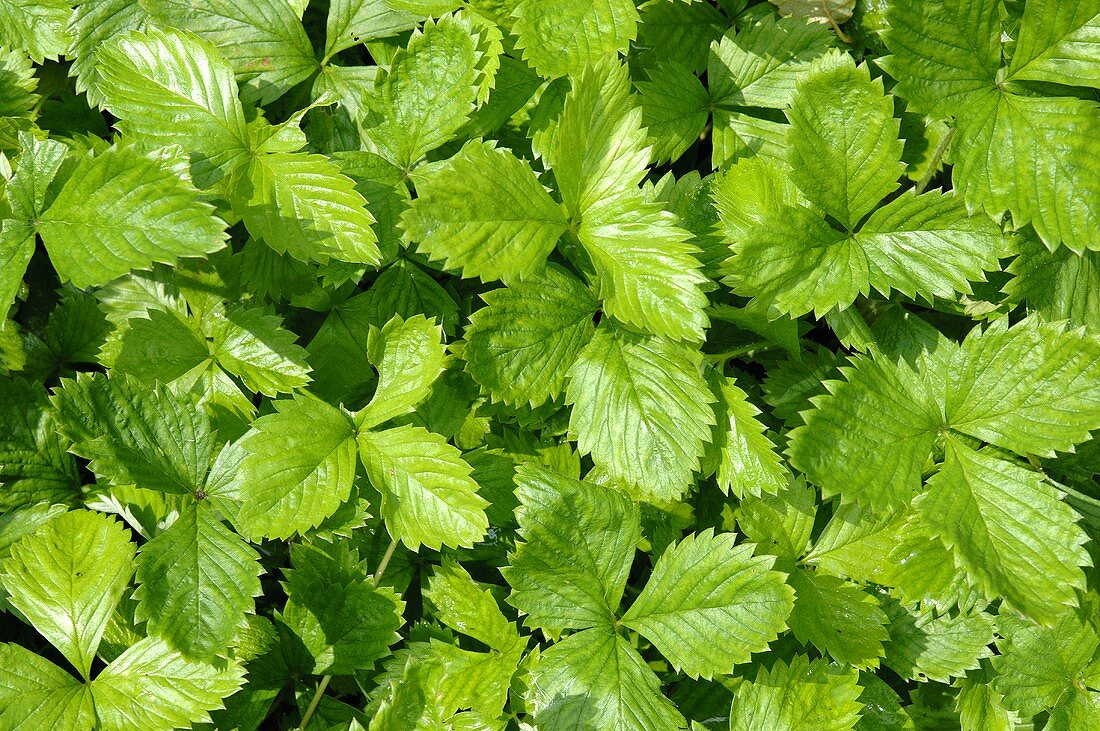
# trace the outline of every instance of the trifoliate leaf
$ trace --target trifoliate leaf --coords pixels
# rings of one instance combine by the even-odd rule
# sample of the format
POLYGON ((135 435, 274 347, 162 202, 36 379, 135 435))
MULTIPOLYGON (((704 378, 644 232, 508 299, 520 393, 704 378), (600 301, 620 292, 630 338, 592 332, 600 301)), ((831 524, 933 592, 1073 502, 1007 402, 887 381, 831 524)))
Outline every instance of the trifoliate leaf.
POLYGON ((560 395, 569 369, 594 332, 593 317, 599 304, 581 282, 557 265, 550 265, 541 273, 509 287, 493 290, 482 295, 486 306, 471 315, 466 333, 466 369, 477 383, 495 399, 514 405, 538 406, 560 395))
POLYGON ((111 614, 129 583, 133 572, 134 546, 127 531, 111 517, 81 509, 55 517, 11 547, 0 571, 0 582, 9 594, 8 601, 24 615, 32 624, 76 669, 85 680, 89 680, 93 660, 111 614))
POLYGON ((398 640, 397 630, 403 623, 400 616, 403 604, 389 587, 375 587, 356 558, 346 547, 334 546, 327 551, 314 546, 299 544, 291 549, 292 569, 285 572, 288 599, 281 618, 304 645, 313 660, 313 672, 320 674, 348 674, 373 667, 374 662, 388 653, 388 648, 398 640))
POLYGON ((526 699, 536 722, 545 728, 612 728, 624 731, 673 731, 686 728, 686 723, 673 704, 661 694, 659 680, 635 649, 610 627, 599 626, 572 635, 542 653, 531 672, 533 681, 526 699))
POLYGON ((23 506, 41 502, 64 503, 80 496, 80 476, 75 462, 67 452, 57 429, 55 418, 50 409, 44 389, 19 378, 7 378, 0 382, 0 403, 4 404, 0 412, 0 512, 7 512, 23 506))
POLYGON ((157 382, 169 384, 209 360, 211 355, 208 343, 191 318, 185 318, 173 312, 153 307, 141 316, 127 320, 127 328, 122 334, 118 352, 113 361, 113 367, 151 386, 157 382))
POLYGON ((232 307, 213 316, 212 345, 213 356, 226 371, 240 378, 249 390, 270 396, 291 392, 309 383, 309 367, 304 349, 295 343, 295 334, 282 327, 282 320, 259 309, 240 307, 232 307))
POLYGON ((523 52, 523 59, 544 78, 563 76, 579 77, 587 68, 594 66, 602 60, 626 52, 628 45, 637 35, 638 12, 631 0, 603 0, 596 2, 585 0, 567 0, 561 3, 550 0, 520 0, 512 12, 513 19, 512 32, 516 37, 516 47, 523 52))
POLYGON ((1059 3, 1052 0, 1038 0, 1025 6, 1015 50, 1008 68, 1007 80, 1025 80, 1055 83, 1071 86, 1100 86, 1100 63, 1097 59, 1097 45, 1100 41, 1100 5, 1094 0, 1071 4, 1059 3))
POLYGON ((808 22, 799 18, 779 18, 768 14, 738 31, 730 28, 719 42, 712 43, 708 72, 709 88, 713 106, 722 109, 745 107, 765 107, 783 109, 789 105, 798 79, 808 71, 811 63, 835 45, 835 40, 827 25, 808 22))
POLYGON ((406 172, 427 153, 452 139, 473 111, 476 94, 476 69, 479 54, 476 41, 464 26, 452 16, 445 16, 437 21, 426 21, 422 31, 414 31, 406 49, 399 51, 379 86, 377 105, 366 116, 363 127, 371 148, 406 172))
POLYGON ((1075 523, 1077 517, 1072 508, 1062 502, 1057 491, 1044 482, 1041 475, 984 452, 976 452, 952 437, 945 446, 945 461, 938 473, 928 480, 928 492, 919 502, 920 517, 931 534, 939 538, 951 550, 955 563, 990 600, 1002 597, 1034 620, 1045 623, 1054 620, 1067 606, 1076 604, 1075 588, 1084 590, 1085 576, 1079 567, 1091 564, 1083 545, 1089 538, 1075 523))
POLYGON ((1088 438, 1088 432, 1100 426, 1100 340, 1079 330, 1069 330, 1031 317, 1009 328, 1006 320, 999 320, 984 332, 974 331, 967 337, 952 363, 946 398, 947 422, 952 429, 1019 453, 1053 456, 1055 450, 1067 451, 1088 438))
POLYGON ((650 640, 676 668, 692 677, 728 674, 736 664, 749 661, 751 653, 763 651, 786 627, 786 619, 791 610, 794 593, 783 581, 783 574, 770 570, 774 563, 773 557, 753 556, 753 544, 734 545, 736 534, 704 531, 671 546, 658 559, 645 589, 622 618, 622 624, 637 631, 650 640))
POLYGON ((792 179, 806 197, 850 231, 884 197, 895 190, 903 170, 901 162, 902 144, 898 138, 899 121, 893 117, 894 101, 885 94, 881 80, 871 81, 867 64, 856 66, 849 55, 834 52, 815 62, 808 73, 798 82, 788 115, 791 125, 788 156, 792 179))
POLYGON ((414 27, 418 20, 417 16, 406 11, 395 9, 393 3, 385 0, 332 0, 329 5, 325 37, 325 59, 329 58, 340 51, 377 38, 385 38, 414 27))
POLYGON ((0 680, 0 729, 13 731, 20 728, 65 729, 94 729, 96 717, 94 704, 89 688, 69 673, 42 657, 15 643, 2 643, 0 647, 0 660, 6 669, 0 680))
POLYGON ((93 682, 91 688, 97 718, 103 726, 122 731, 139 731, 152 728, 178 728, 209 721, 209 712, 221 708, 225 699, 237 691, 244 684, 244 669, 235 662, 222 662, 216 665, 190 660, 169 648, 162 640, 146 638, 131 647, 106 667, 93 682))
POLYGON ((697 469, 715 417, 710 405, 714 399, 701 375, 701 356, 695 348, 658 337, 637 335, 621 328, 601 327, 570 370, 565 400, 573 406, 570 418, 570 433, 582 454, 588 454, 612 476, 628 481, 641 496, 661 502, 678 498, 688 487, 693 470, 697 469))
POLYGON ((36 63, 40 64, 46 59, 55 59, 69 49, 70 39, 66 26, 73 6, 68 0, 0 0, 0 44, 12 49, 24 50, 36 63))
POLYGON ((786 560, 784 566, 803 557, 809 545, 817 513, 815 490, 805 483, 804 479, 798 478, 787 482, 774 494, 745 495, 740 500, 735 515, 739 529, 743 532, 748 540, 759 545, 759 553, 774 555, 786 560))
POLYGON ((361 428, 369 428, 411 411, 429 395, 432 385, 443 371, 445 353, 439 325, 420 315, 404 320, 396 314, 382 329, 371 328, 367 340, 367 357, 378 373, 378 381, 374 395, 365 408, 356 415, 356 424, 361 428))
POLYGON ((202 503, 193 503, 185 508, 170 527, 142 546, 137 562, 136 616, 139 621, 146 621, 149 633, 162 638, 171 646, 189 656, 206 659, 223 652, 231 643, 242 615, 253 612, 253 598, 261 593, 259 556, 246 542, 224 526, 211 508, 202 503))
POLYGON ((442 545, 468 547, 482 539, 489 525, 484 511, 488 503, 477 494, 478 486, 470 476, 471 468, 461 457, 461 452, 439 435, 416 426, 402 426, 380 431, 359 433, 360 454, 371 482, 382 494, 382 516, 391 535, 413 551, 423 545, 438 551, 442 545))
POLYGON ((925 682, 929 680, 948 682, 954 677, 960 677, 967 671, 977 668, 981 659, 991 656, 995 624, 992 616, 983 612, 961 613, 957 616, 938 613, 927 607, 909 608, 888 600, 884 605, 890 620, 890 641, 886 646, 885 664, 904 678, 925 682))
POLYGON ((594 266, 604 311, 622 322, 652 333, 676 339, 700 340, 709 322, 705 313, 706 299, 701 286, 705 281, 695 247, 687 242, 692 235, 678 226, 676 216, 645 200, 639 193, 631 191, 595 204, 586 211, 578 236, 594 266))
POLYGON ((323 155, 279 152, 255 156, 236 172, 231 196, 234 209, 241 217, 252 234, 260 238, 279 253, 288 253, 299 261, 324 263, 330 259, 372 265, 382 261, 372 226, 374 219, 366 208, 366 201, 355 189, 354 182, 339 171, 339 167, 323 155))
POLYGON ((640 532, 638 507, 625 496, 604 487, 581 482, 527 463, 519 467, 515 480, 520 505, 517 511, 520 541, 503 572, 512 590, 507 602, 527 615, 524 623, 556 635, 563 630, 609 625, 621 598, 640 532))
POLYGON ((151 388, 120 372, 111 376, 79 374, 75 380, 64 380, 52 399, 62 430, 73 442, 72 453, 90 460, 89 469, 120 486, 129 485, 172 493, 194 493, 203 487, 214 447, 214 439, 206 414, 159 386, 151 388))
POLYGON ((418 243, 418 249, 468 278, 479 277, 484 281, 501 280, 511 284, 540 271, 569 223, 559 205, 551 198, 528 165, 510 153, 483 142, 472 141, 441 166, 434 167, 417 178, 417 198, 402 219, 407 238, 418 243))
POLYGON ((318 67, 309 39, 298 16, 286 0, 206 0, 200 4, 179 0, 146 1, 146 5, 155 18, 163 24, 193 32, 218 47, 232 66, 246 102, 270 103, 294 86, 309 77, 318 67))
POLYGON ((713 448, 718 451, 717 480, 719 488, 726 494, 731 492, 738 497, 777 492, 788 483, 789 473, 783 466, 772 442, 764 433, 765 427, 757 418, 761 412, 731 378, 722 378, 717 389, 718 402, 714 405, 718 422, 713 448))
POLYGON ((61 278, 81 287, 104 284, 135 269, 150 269, 155 262, 174 264, 180 257, 202 256, 223 248, 226 242, 225 223, 215 216, 213 206, 200 200, 193 186, 155 158, 141 154, 131 147, 112 147, 100 154, 83 160, 41 218, 37 229, 61 278))
POLYGON ((106 108, 121 120, 117 125, 123 133, 146 142, 152 147, 178 144, 190 155, 197 186, 204 188, 224 178, 247 151, 249 139, 232 69, 213 45, 191 34, 172 30, 150 30, 146 32, 131 32, 110 39, 97 53, 99 76, 98 87, 106 108))
POLYGON ((355 473, 356 456, 355 427, 347 413, 312 398, 303 396, 274 402, 276 412, 257 419, 239 443, 247 455, 241 464, 238 481, 242 508, 234 518, 235 526, 247 537, 286 538, 314 527, 331 514, 349 497, 355 473))
POLYGON ((788 663, 779 659, 771 669, 760 669, 754 681, 744 682, 735 691, 731 712, 730 731, 773 731, 781 728, 790 731, 847 731, 855 725, 863 706, 857 700, 861 691, 855 670, 846 670, 820 659, 811 662, 805 655, 797 655, 788 663))
POLYGON ((864 669, 875 668, 885 653, 883 643, 891 638, 885 626, 889 621, 875 597, 855 584, 819 571, 798 568, 790 575, 789 582, 795 593, 795 603, 788 622, 794 635, 804 644, 811 644, 824 654, 831 656, 836 662, 864 669))

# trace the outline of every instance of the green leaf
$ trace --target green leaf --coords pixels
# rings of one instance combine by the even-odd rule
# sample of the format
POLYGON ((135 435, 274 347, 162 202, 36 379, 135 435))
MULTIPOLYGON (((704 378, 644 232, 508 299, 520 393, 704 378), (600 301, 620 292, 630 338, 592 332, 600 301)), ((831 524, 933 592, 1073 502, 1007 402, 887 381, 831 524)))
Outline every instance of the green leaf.
POLYGON ((891 639, 885 627, 889 620, 875 598, 855 584, 821 572, 797 568, 790 576, 789 581, 797 596, 788 622, 796 638, 804 644, 811 644, 824 654, 831 656, 836 662, 864 669, 875 668, 885 653, 882 643, 891 639))
POLYGON ((569 223, 559 205, 550 197, 528 165, 505 150, 498 149, 490 143, 471 141, 442 165, 433 167, 417 178, 417 198, 401 219, 407 238, 418 243, 418 250, 468 278, 478 277, 485 281, 501 280, 510 283, 529 277, 543 269, 545 261, 569 223))
POLYGON ((24 615, 43 636, 68 659, 85 680, 89 680, 93 660, 111 614, 129 584, 133 572, 134 546, 126 529, 111 517, 84 510, 76 510, 55 517, 11 547, 0 571, 0 581, 9 594, 8 601, 24 615))
POLYGON ((889 600, 885 605, 890 621, 890 641, 887 645, 884 663, 904 678, 925 682, 932 680, 947 683, 951 679, 979 667, 980 660, 991 656, 995 625, 992 616, 983 612, 961 613, 956 616, 938 613, 927 607, 907 608, 889 600))
POLYGON ((487 305, 471 314, 465 334, 467 342, 464 352, 467 371, 479 385, 494 398, 511 405, 537 407, 560 396, 567 372, 594 332, 593 317, 599 305, 585 286, 561 267, 551 264, 541 273, 509 287, 492 290, 481 296, 487 305))
POLYGON ((760 669, 754 681, 742 683, 735 692, 730 719, 730 731, 773 731, 780 728, 789 731, 847 731, 854 726, 863 707, 857 700, 861 691, 855 670, 838 668, 821 658, 812 662, 804 655, 797 655, 788 663, 779 659, 771 669, 760 669))
POLYGON ((677 160, 704 132, 709 114, 710 98, 706 89, 698 78, 686 67, 674 62, 660 65, 648 70, 648 79, 636 82, 640 94, 643 120, 652 149, 651 156, 653 163, 663 163, 677 160))
POLYGON ((945 461, 938 473, 928 480, 928 492, 918 504, 921 518, 927 529, 951 550, 955 563, 990 600, 1003 597, 1019 610, 1043 624, 1054 620, 1065 606, 1077 604, 1075 589, 1085 589, 1085 577, 1080 567, 1091 564, 1083 545, 1089 538, 1075 523, 1076 513, 1060 500, 1060 494, 1043 481, 1042 475, 982 452, 976 452, 952 437, 945 446, 945 461))
POLYGON ((546 157, 552 168, 563 201, 573 220, 584 219, 584 213, 597 204, 627 191, 633 192, 644 177, 650 154, 646 144, 646 133, 642 125, 642 111, 632 98, 628 69, 619 63, 608 61, 586 71, 573 81, 555 128, 551 130, 546 157))
POLYGON ((60 503, 71 501, 80 495, 80 475, 74 460, 67 453, 48 403, 44 389, 18 378, 7 378, 0 381, 0 437, 0 512, 6 512, 22 506, 41 502, 60 503))
MULTIPOLYGON (((38 138, 24 132, 20 137, 21 152, 13 174, 4 187, 4 192, 11 210, 12 218, 33 227, 34 223, 48 207, 57 192, 52 184, 62 167, 70 151, 68 146, 55 140, 38 138)), ((9 224, 17 222, 4 220, 5 235, 9 235, 9 224)))
POLYGON ((437 551, 443 544, 452 547, 470 547, 483 538, 489 525, 484 511, 488 503, 478 495, 478 484, 470 477, 471 467, 462 459, 461 452, 439 435, 415 426, 400 426, 382 431, 358 433, 360 454, 371 482, 382 494, 381 514, 392 537, 414 551, 422 545, 437 551))
POLYGON ((1091 183, 1100 175, 1100 138, 1087 132, 1100 126, 1100 113, 1094 103, 1070 97, 1028 97, 991 91, 970 101, 967 115, 958 117, 956 134, 952 142, 953 166, 952 181, 971 208, 980 208, 997 217, 1006 209, 1011 212, 1014 227, 1030 222, 1048 247, 1054 249, 1061 241, 1074 250, 1096 249, 1100 234, 1100 189, 1091 183), (1014 149, 1013 154, 999 154, 1003 149, 1014 149))
POLYGON ((817 512, 815 491, 801 478, 790 480, 773 494, 749 495, 740 498, 735 515, 738 526, 748 540, 762 546, 759 552, 775 555, 785 560, 781 565, 785 567, 804 556, 810 543, 817 512))
POLYGON ((332 0, 329 5, 326 27, 325 58, 329 58, 340 51, 377 38, 386 38, 414 27, 418 21, 418 16, 402 10, 394 9, 391 0, 332 0))
POLYGON ((63 431, 73 442, 72 453, 90 460, 89 469, 120 486, 129 485, 172 493, 194 493, 203 487, 214 448, 214 439, 206 414, 174 396, 164 387, 151 388, 121 373, 111 376, 79 374, 75 380, 64 380, 52 399, 63 431))
POLYGON ((90 689, 71 675, 44 658, 14 643, 2 643, 0 647, 0 661, 7 670, 0 679, 0 729, 34 728, 51 729, 89 729, 95 726, 95 710, 90 689))
POLYGON ((227 239, 224 222, 214 215, 214 207, 200 200, 193 186, 159 161, 128 147, 113 147, 94 157, 86 157, 77 167, 54 201, 41 217, 37 229, 61 278, 79 287, 104 284, 135 269, 150 269, 155 262, 174 263, 181 257, 202 256, 223 248, 227 239))
POLYGON ((0 49, 0 78, 3 82, 0 92, 0 117, 30 117, 39 99, 35 92, 38 83, 31 60, 23 53, 17 50, 0 49))
POLYGON ((372 327, 367 338, 367 357, 378 373, 378 382, 372 399, 363 410, 356 414, 355 420, 358 428, 370 428, 396 417, 410 412, 430 394, 432 386, 444 369, 445 350, 441 338, 440 326, 420 314, 405 320, 396 314, 380 329, 372 327))
POLYGON ((213 356, 221 366, 234 375, 238 376, 250 390, 270 396, 291 392, 306 385, 309 381, 310 368, 306 361, 306 351, 295 343, 296 335, 282 327, 281 319, 260 309, 238 306, 227 308, 223 314, 213 314, 213 356))
POLYGON ((900 123, 893 115, 894 103, 884 92, 881 79, 871 80, 867 64, 856 66, 849 55, 835 51, 815 62, 806 76, 799 81, 787 115, 791 125, 788 137, 791 177, 807 199, 833 217, 849 231, 887 195, 897 189, 899 178, 904 170, 901 160, 903 144, 898 138, 900 123))
POLYGON ((577 629, 609 625, 621 599, 640 532, 638 507, 624 495, 606 488, 584 483, 526 462, 519 466, 515 480, 520 505, 516 511, 520 541, 502 572, 512 589, 507 602, 528 616, 524 622, 554 636, 567 628, 577 629))
POLYGON ((355 429, 351 418, 345 412, 309 397, 302 396, 273 402, 276 412, 256 419, 239 444, 247 454, 240 467, 238 480, 241 509, 234 519, 235 526, 247 537, 286 538, 314 527, 334 512, 350 495, 355 472, 355 429))
POLYGON ((400 639, 397 630, 403 623, 400 614, 405 606, 390 588, 374 586, 364 568, 346 546, 318 547, 296 543, 291 550, 292 569, 285 571, 288 599, 281 618, 303 644, 313 660, 313 672, 320 674, 349 674, 372 667, 375 661, 387 655, 390 646, 400 639))
POLYGON ((233 182, 231 197, 234 209, 241 217, 252 234, 260 238, 279 253, 288 253, 298 261, 326 263, 329 259, 373 265, 382 260, 371 225, 375 222, 366 207, 366 201, 355 189, 354 181, 339 172, 339 167, 325 156, 305 153, 278 152, 255 156, 238 169, 233 182))
POLYGON ((190 660, 172 650, 160 639, 146 638, 131 647, 116 659, 96 678, 91 687, 97 718, 103 726, 122 731, 139 731, 152 728, 178 728, 209 721, 209 711, 223 707, 223 700, 237 691, 244 684, 244 669, 235 662, 223 663, 219 666, 190 660))
POLYGON ((563 76, 579 77, 588 68, 607 58, 626 52, 630 43, 637 35, 638 12, 631 0, 568 0, 562 3, 551 0, 520 0, 512 12, 513 22, 512 31, 516 38, 516 48, 523 51, 523 59, 544 78, 563 76))
POLYGON ((1093 659, 1100 641, 1095 628, 1071 610, 1062 612, 1050 627, 1041 627, 1006 612, 999 617, 1000 631, 1003 639, 997 642, 999 654, 992 662, 997 672, 992 686, 1004 696, 1005 706, 1027 717, 1056 707, 1073 703, 1075 697, 1095 695, 1089 688, 1095 688, 1097 681, 1097 667, 1093 659))
POLYGON ((1100 87, 1100 44, 1100 3, 1094 0, 1069 4, 1046 0, 1037 0, 1025 6, 1016 47, 1009 65, 1007 79, 1050 82, 1074 86, 1100 87))
POLYGON ((254 606, 253 598, 261 593, 259 555, 244 541, 223 525, 211 509, 199 502, 186 507, 170 527, 143 545, 137 560, 136 618, 140 621, 146 621, 149 633, 162 638, 171 646, 189 656, 205 659, 222 652, 231 644, 242 615, 252 613, 254 606))
POLYGON ((752 653, 761 652, 786 629, 786 620, 791 611, 794 593, 784 582, 784 575, 772 570, 774 557, 753 556, 753 544, 734 545, 736 536, 732 533, 715 534, 708 530, 687 537, 667 549, 657 561, 646 587, 621 620, 622 624, 637 631, 650 640, 677 669, 694 678, 728 674, 736 664, 748 662, 752 653))
POLYGON ((970 217, 955 194, 931 191, 920 195, 906 193, 875 210, 854 237, 867 256, 868 280, 875 289, 888 296, 892 288, 911 298, 918 294, 930 302, 936 297, 950 297, 956 292, 971 293, 970 281, 985 281, 984 271, 998 271, 998 257, 1007 255, 1009 242, 994 223, 981 214, 970 217))
POLYGON ((1009 328, 1006 319, 998 320, 984 332, 974 331, 965 340, 950 369, 946 399, 947 422, 954 430, 1019 453, 1053 456, 1056 450, 1067 451, 1087 439, 1090 431, 1100 427, 1100 340, 1079 330, 1071 330, 1030 317, 1009 328))
POLYGON ((1100 252, 1086 251, 1078 254, 1062 246, 1051 254, 1036 236, 1022 237, 1019 256, 1004 270, 1015 276, 1002 288, 1012 303, 1025 303, 1030 311, 1038 312, 1048 321, 1067 320, 1072 326, 1085 328, 1095 335, 1100 333, 1100 252))
POLYGON ((846 381, 824 381, 830 395, 813 398, 815 409, 804 413, 806 424, 790 431, 788 453, 791 464, 821 489, 825 498, 840 494, 844 502, 853 502, 875 509, 889 509, 903 504, 920 490, 922 472, 943 420, 933 399, 922 392, 919 376, 904 363, 892 364, 884 360, 856 357, 850 367, 841 369, 846 381))
POLYGON ((144 0, 144 4, 155 18, 165 25, 193 32, 218 47, 231 65, 242 88, 244 101, 268 105, 319 68, 310 43, 298 15, 285 0, 205 0, 200 4, 182 0, 144 0))
POLYGON ((0 43, 8 48, 24 50, 37 63, 41 64, 46 59, 54 60, 69 49, 70 38, 65 28, 73 7, 69 0, 0 0, 0 43))
POLYGON ((767 14, 739 30, 730 28, 718 43, 712 43, 707 75, 712 103, 716 108, 761 107, 785 109, 790 103, 797 81, 809 71, 811 62, 825 54, 836 43, 826 24, 808 22, 799 18, 780 18, 767 14))
POLYGON ((472 579, 467 571, 455 561, 445 560, 441 565, 434 567, 427 595, 436 609, 435 616, 446 625, 481 642, 499 652, 508 652, 520 643, 520 637, 515 626, 505 618, 492 594, 472 579))
POLYGON ((174 312, 158 308, 150 308, 142 315, 126 320, 127 326, 121 336, 118 351, 112 361, 106 360, 115 369, 133 377, 152 387, 157 382, 170 384, 201 367, 208 367, 212 357, 208 343, 192 318, 182 316, 174 312))
POLYGON ((659 680, 635 649, 611 628, 600 626, 574 634, 541 653, 532 671, 532 683, 526 699, 535 721, 541 728, 585 728, 633 731, 673 730, 686 728, 686 722, 673 704, 661 694, 659 680))
POLYGON ((997 70, 1001 64, 999 3, 994 0, 945 0, 937 3, 889 3, 887 13, 888 22, 885 41, 892 54, 883 61, 884 68, 898 81, 896 92, 909 101, 911 110, 942 118, 954 115, 963 116, 975 97, 993 87, 997 70))
POLYGON ((69 21, 69 31, 73 39, 65 56, 73 60, 69 72, 75 79, 75 89, 78 93, 85 92, 89 104, 103 107, 105 100, 99 88, 101 78, 100 73, 99 52, 108 40, 134 30, 142 30, 149 18, 149 14, 139 1, 132 0, 87 0, 78 4, 69 21))
POLYGON ((178 144, 191 156, 196 183, 202 188, 208 187, 227 175, 247 151, 249 137, 232 70, 215 46, 191 34, 170 30, 150 30, 146 32, 131 32, 110 39, 97 53, 100 78, 98 86, 106 108, 121 120, 116 124, 122 133, 156 147, 178 144))
POLYGON ((436 21, 426 21, 422 30, 414 31, 406 49, 399 51, 379 85, 377 104, 366 116, 362 126, 370 147, 406 172, 426 154, 452 139, 473 111, 476 94, 476 68, 480 55, 475 39, 454 16, 445 16, 436 21))
POLYGON ((598 288, 604 311, 622 322, 655 334, 677 339, 700 341, 709 323, 705 310, 707 299, 701 288, 707 280, 696 257, 698 249, 688 242, 692 235, 678 226, 676 217, 632 190, 621 195, 596 203, 586 211, 578 236, 596 271, 598 288))
POLYGON ((582 454, 588 454, 612 476, 625 480, 647 499, 666 501, 678 498, 690 485, 692 472, 697 469, 715 416, 709 405, 714 399, 701 375, 701 355, 695 348, 658 337, 637 335, 623 329, 603 326, 583 350, 570 370, 565 400, 573 406, 569 430, 582 454))
POLYGON ((718 425, 712 447, 718 451, 717 484, 724 494, 733 493, 737 498, 764 493, 776 493, 787 484, 790 475, 775 451, 775 444, 764 434, 765 428, 757 418, 761 412, 732 378, 722 378, 717 387, 718 402, 714 405, 718 425))

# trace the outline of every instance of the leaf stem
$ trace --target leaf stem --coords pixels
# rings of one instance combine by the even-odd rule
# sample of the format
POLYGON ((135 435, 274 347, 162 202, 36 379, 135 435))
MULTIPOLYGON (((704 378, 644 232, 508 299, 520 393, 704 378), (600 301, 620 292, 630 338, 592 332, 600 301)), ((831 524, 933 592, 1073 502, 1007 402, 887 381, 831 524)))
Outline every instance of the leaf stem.
POLYGON ((833 17, 828 7, 827 0, 819 0, 819 4, 828 22, 840 40, 845 43, 851 43, 851 39, 845 35, 833 17))
POLYGON ((373 583, 375 587, 379 586, 382 577, 394 553, 398 543, 396 539, 393 539, 382 558, 378 567, 373 577, 373 583))
POLYGON ((942 159, 947 147, 953 136, 955 128, 951 127, 941 140, 935 151, 928 170, 925 173, 915 187, 915 193, 918 195, 924 192, 939 168, 942 159))
POLYGON ((301 722, 298 727, 299 731, 304 731, 316 709, 332 677, 331 675, 324 675, 321 680, 309 705, 304 714, 301 722))

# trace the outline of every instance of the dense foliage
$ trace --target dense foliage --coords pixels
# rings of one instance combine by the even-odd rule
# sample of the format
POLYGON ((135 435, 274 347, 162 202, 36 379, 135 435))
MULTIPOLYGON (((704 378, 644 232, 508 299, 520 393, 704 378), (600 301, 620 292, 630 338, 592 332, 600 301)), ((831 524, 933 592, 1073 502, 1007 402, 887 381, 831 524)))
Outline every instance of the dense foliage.
POLYGON ((530 729, 800 731, 1100 729, 1100 605, 1094 569, 1100 518, 1100 246, 1100 0, 114 0, 0 0, 0 611, 0 731, 212 729, 530 729))

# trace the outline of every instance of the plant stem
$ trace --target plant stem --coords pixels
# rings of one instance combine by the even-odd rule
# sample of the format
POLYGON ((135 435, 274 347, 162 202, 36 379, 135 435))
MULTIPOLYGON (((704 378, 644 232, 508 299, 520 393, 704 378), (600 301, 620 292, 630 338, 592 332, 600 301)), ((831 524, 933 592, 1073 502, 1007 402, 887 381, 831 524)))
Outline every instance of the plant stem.
POLYGON ((382 558, 380 563, 373 577, 373 582, 375 587, 379 586, 382 577, 394 553, 397 546, 397 541, 393 539, 382 558))
POLYGON ((299 731, 304 731, 317 707, 331 679, 332 675, 324 675, 321 680, 309 705, 298 727, 299 731))
POLYGON ((819 0, 820 7, 828 22, 840 40, 845 43, 851 43, 851 39, 846 36, 832 16, 826 0, 819 0))

